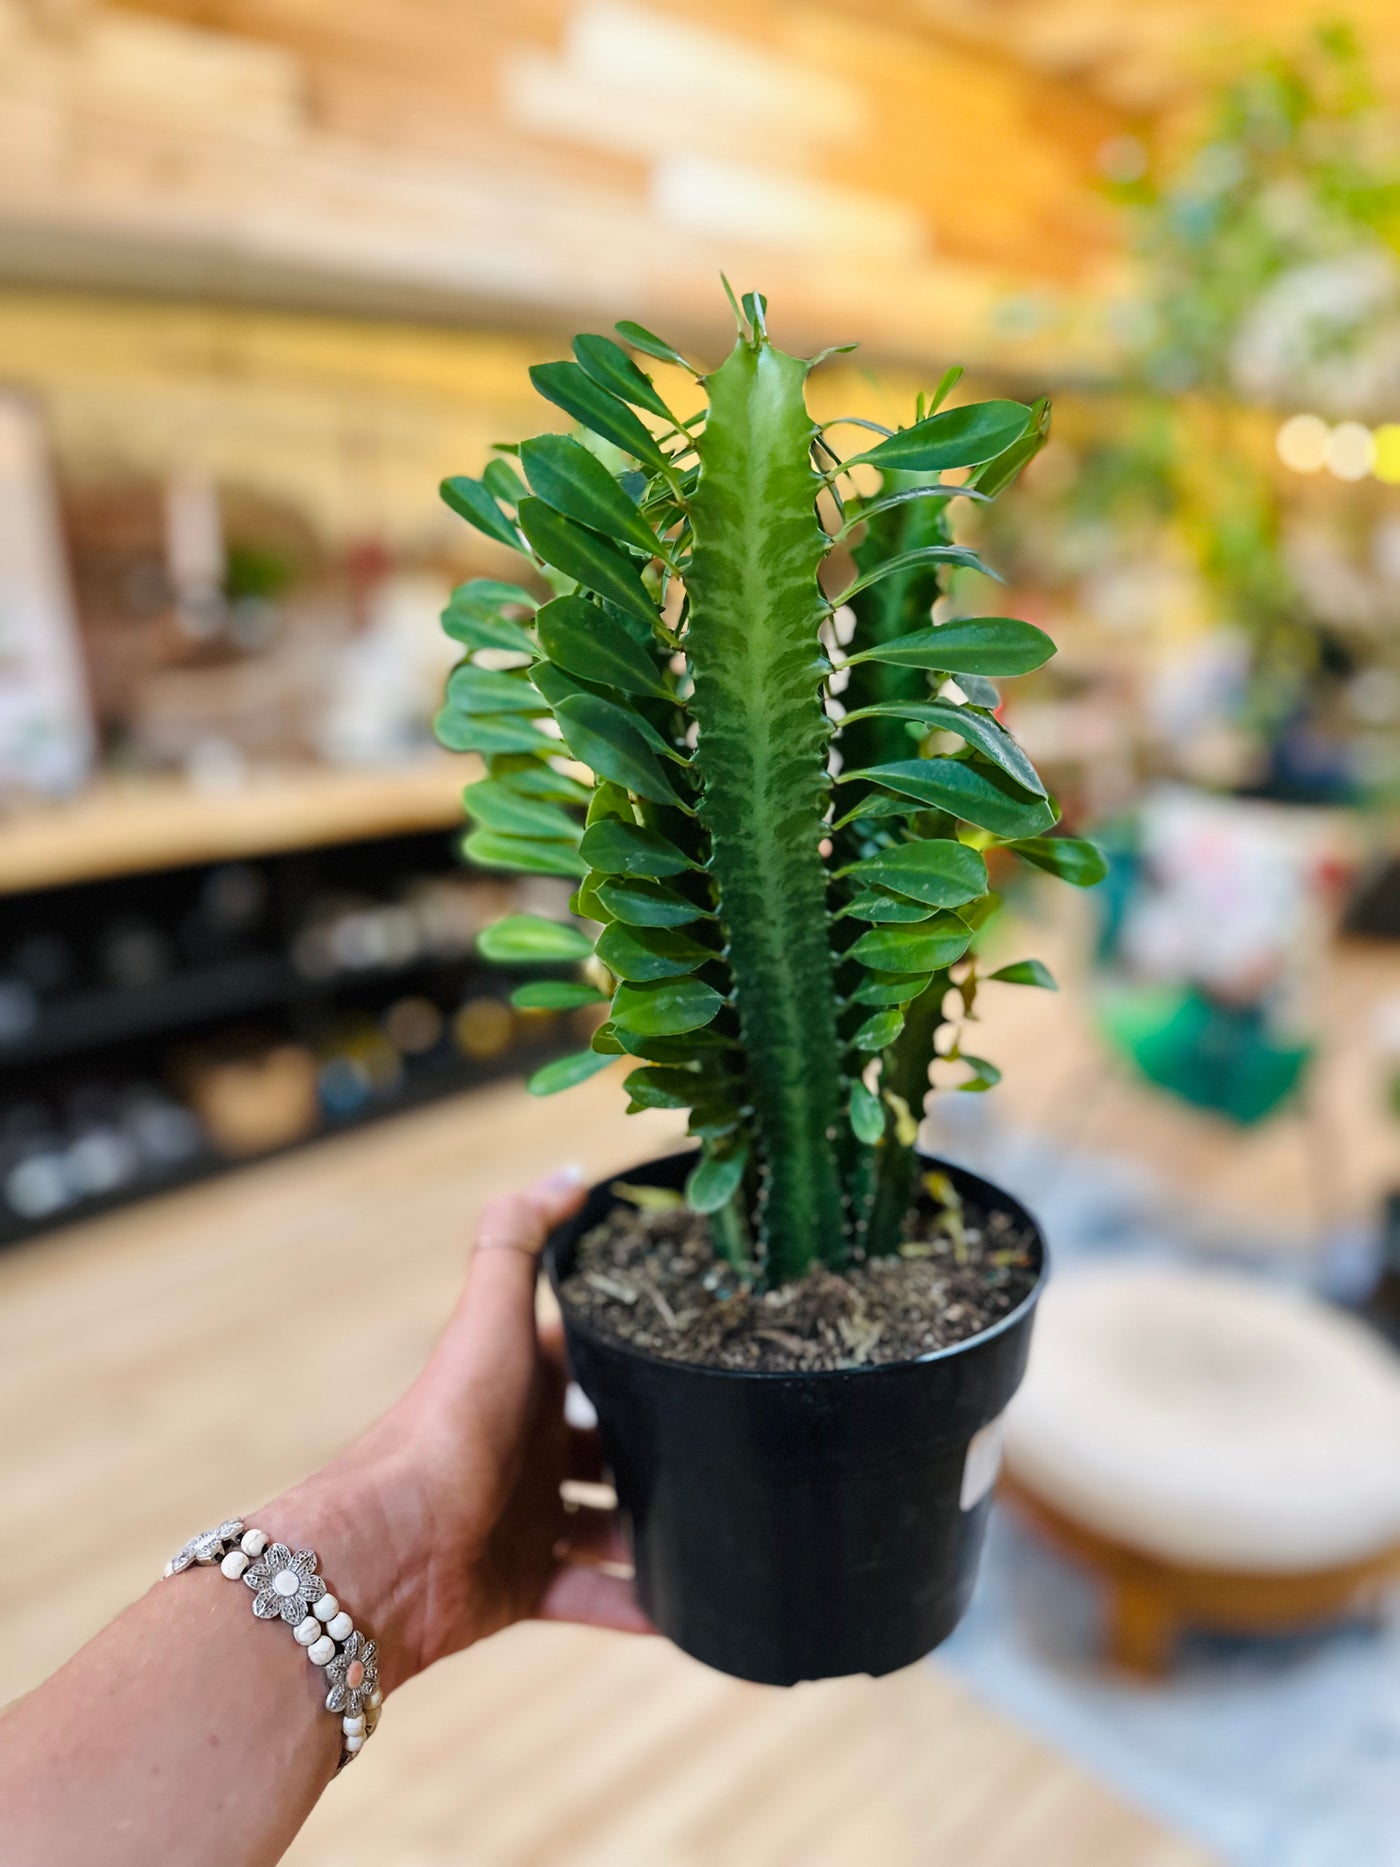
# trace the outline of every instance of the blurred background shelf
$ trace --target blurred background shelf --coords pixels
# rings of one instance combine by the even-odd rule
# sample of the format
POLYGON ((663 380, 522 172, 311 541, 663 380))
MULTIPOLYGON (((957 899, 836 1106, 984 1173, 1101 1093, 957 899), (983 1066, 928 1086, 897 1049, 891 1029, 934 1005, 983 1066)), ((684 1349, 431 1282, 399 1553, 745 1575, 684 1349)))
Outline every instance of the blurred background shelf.
POLYGON ((286 785, 269 776, 237 797, 207 799, 179 780, 104 787, 100 795, 11 826, 27 849, 30 886, 0 894, 0 1242, 13 1242, 100 1211, 546 1061, 587 1038, 575 1019, 510 1007, 507 980, 474 955, 478 929, 517 904, 562 911, 568 889, 547 881, 522 884, 470 871, 461 861, 455 827, 461 775, 436 766, 417 773, 315 774, 286 785), (52 846, 41 835, 46 820, 59 827, 52 846))
POLYGON ((443 759, 399 770, 259 769, 232 788, 200 787, 178 773, 102 779, 72 801, 35 806, 0 818, 0 894, 36 891, 110 877, 450 827, 460 818, 460 792, 472 773, 468 761, 443 759))

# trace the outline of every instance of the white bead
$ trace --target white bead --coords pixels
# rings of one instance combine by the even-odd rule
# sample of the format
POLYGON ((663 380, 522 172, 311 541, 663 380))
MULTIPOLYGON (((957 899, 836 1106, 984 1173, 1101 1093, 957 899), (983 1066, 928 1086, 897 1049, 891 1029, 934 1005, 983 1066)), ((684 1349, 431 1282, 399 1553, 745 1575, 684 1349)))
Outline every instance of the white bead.
POLYGON ((321 1638, 322 1632, 321 1626, 314 1616, 308 1616, 293 1629, 294 1637, 298 1643, 308 1648, 321 1638))
POLYGON ((308 1657, 313 1664, 322 1667, 326 1665, 336 1656, 336 1641, 327 1635, 321 1634, 308 1649, 308 1657))
POLYGON ((229 1579, 239 1579, 249 1565, 249 1557, 240 1549, 234 1549, 224 1556, 220 1565, 222 1574, 229 1579))
POLYGON ((313 1605, 312 1612, 320 1622, 329 1622, 335 1617, 339 1609, 338 1599, 331 1593, 327 1592, 313 1605))
POLYGON ((264 1533, 257 1529, 249 1529, 244 1534, 241 1540, 241 1547, 244 1553, 250 1558, 255 1558, 261 1555, 266 1548, 268 1539, 264 1533))
POLYGON ((382 1706, 383 1700, 383 1694, 381 1689, 377 1687, 369 1696, 368 1703, 371 1708, 377 1710, 382 1706))
POLYGON ((273 1592, 285 1599, 289 1599, 298 1593, 300 1585, 300 1578, 296 1571, 290 1568, 281 1569, 273 1578, 271 1585, 273 1592))
POLYGON ((342 1610, 335 1615, 327 1624, 326 1630, 332 1639, 338 1642, 348 1639, 354 1628, 354 1623, 350 1615, 342 1610))
POLYGON ((363 1715, 345 1715, 342 1720, 342 1729, 346 1735, 362 1734, 365 1730, 365 1719, 363 1715))
POLYGON ((365 1739, 363 1732, 345 1736, 343 1741, 345 1751, 352 1755, 357 1754, 362 1749, 365 1739))

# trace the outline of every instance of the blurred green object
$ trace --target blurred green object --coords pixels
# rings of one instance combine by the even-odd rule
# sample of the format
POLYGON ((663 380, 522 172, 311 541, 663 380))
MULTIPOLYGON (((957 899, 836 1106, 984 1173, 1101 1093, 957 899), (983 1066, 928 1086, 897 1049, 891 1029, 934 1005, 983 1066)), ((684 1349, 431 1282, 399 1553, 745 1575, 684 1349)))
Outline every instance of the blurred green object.
POLYGON ((1315 1050, 1311 1045, 1285 1046, 1272 1039, 1263 1006, 1233 1007, 1211 999, 1193 986, 1114 986, 1101 989, 1095 1010, 1102 1034, 1152 1082, 1194 1105, 1223 1114, 1245 1127, 1265 1119, 1293 1095, 1315 1050))

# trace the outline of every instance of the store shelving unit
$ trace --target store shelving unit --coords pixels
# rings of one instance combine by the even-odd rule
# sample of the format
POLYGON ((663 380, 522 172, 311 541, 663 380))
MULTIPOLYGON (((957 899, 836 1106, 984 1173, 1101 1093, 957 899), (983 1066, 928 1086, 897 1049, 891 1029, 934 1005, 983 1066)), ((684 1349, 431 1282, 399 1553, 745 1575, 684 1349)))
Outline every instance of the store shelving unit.
POLYGON ((0 1242, 16 1242, 49 1228, 537 1063, 580 1039, 564 1019, 510 1010, 505 979, 474 956, 474 930, 522 896, 534 906, 551 886, 473 874, 457 854, 462 762, 437 762, 400 772, 265 774, 238 791, 207 794, 171 779, 105 783, 78 801, 0 820, 0 1242), (242 1129, 250 1099, 260 1102, 253 1141, 242 1129), (271 1058, 266 1098, 257 1072, 271 1058))

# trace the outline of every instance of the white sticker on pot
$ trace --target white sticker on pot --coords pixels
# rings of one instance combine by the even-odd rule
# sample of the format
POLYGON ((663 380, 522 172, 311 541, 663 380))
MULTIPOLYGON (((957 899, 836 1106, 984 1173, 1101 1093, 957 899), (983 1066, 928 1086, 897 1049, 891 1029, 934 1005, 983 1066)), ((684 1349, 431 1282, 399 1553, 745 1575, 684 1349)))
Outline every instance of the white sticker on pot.
POLYGON ((1004 1414, 989 1422, 974 1435, 967 1448, 960 1494, 960 1507, 965 1512, 972 1510, 987 1494, 994 1484, 1000 1467, 1004 1437, 1004 1414))

